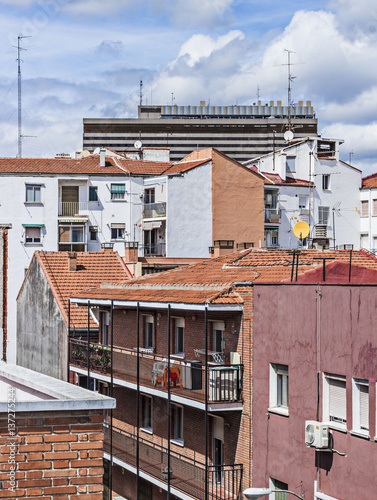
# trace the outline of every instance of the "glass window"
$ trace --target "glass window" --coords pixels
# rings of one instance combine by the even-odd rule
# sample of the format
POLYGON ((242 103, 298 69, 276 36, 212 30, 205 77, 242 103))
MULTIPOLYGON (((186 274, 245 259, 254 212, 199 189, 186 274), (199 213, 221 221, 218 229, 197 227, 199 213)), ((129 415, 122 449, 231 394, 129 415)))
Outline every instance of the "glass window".
POLYGON ((172 405, 171 416, 172 414, 172 438, 174 441, 178 441, 179 443, 183 444, 183 408, 179 406, 175 405, 172 405))
POLYGON ((323 174, 322 177, 322 189, 325 190, 329 190, 330 188, 330 175, 328 174, 323 174))
POLYGON ((280 364, 270 364, 270 386, 269 405, 270 409, 277 409, 284 413, 288 413, 289 395, 289 389, 288 366, 280 364))
POLYGON ((295 163, 296 157, 292 156, 287 156, 286 161, 286 173, 293 173, 296 171, 295 167, 295 163))
POLYGON ((152 398, 147 396, 142 395, 142 428, 148 432, 152 432, 152 398))
POLYGON ((85 251, 86 243, 86 229, 84 225, 76 224, 65 224, 59 226, 59 251, 85 251))
POLYGON ((308 207, 308 196, 304 195, 299 195, 299 209, 307 209, 308 207))
POLYGON ((342 428, 346 428, 346 377, 340 375, 328 374, 324 374, 323 399, 323 420, 337 424, 342 428))
POLYGON ((144 324, 145 336, 145 343, 144 347, 147 349, 153 349, 153 327, 154 325, 153 320, 153 316, 147 316, 146 315, 144 324))
POLYGON ((39 227, 26 227, 25 230, 25 243, 28 244, 40 244, 41 242, 41 228, 39 227))
POLYGON ((92 202, 97 202, 98 200, 98 187, 96 186, 89 186, 89 201, 92 202))
POLYGON ((155 188, 144 189, 144 201, 146 204, 155 203, 155 188))
POLYGON ((367 434, 369 433, 369 384, 368 380, 353 378, 352 383, 352 407, 353 415, 352 422, 353 430, 356 431, 367 434))
POLYGON ((329 222, 330 207, 323 206, 319 206, 318 209, 318 224, 325 225, 327 225, 329 222))
POLYGON ((39 185, 27 185, 26 188, 26 203, 41 203, 41 186, 39 185))
POLYGON ((184 318, 176 318, 175 321, 175 353, 178 354, 184 354, 184 340, 185 322, 184 318))
POLYGON ((111 184, 111 190, 110 188, 111 194, 111 198, 112 200, 119 199, 124 199, 125 195, 125 184, 111 184))
POLYGON ((281 490, 279 491, 273 492, 269 497, 270 499, 275 500, 289 500, 289 494, 284 492, 288 492, 288 484, 273 478, 270 478, 270 489, 273 490, 281 490))
POLYGON ((111 239, 114 240, 124 239, 125 229, 125 224, 123 223, 119 223, 115 224, 111 224, 111 239))

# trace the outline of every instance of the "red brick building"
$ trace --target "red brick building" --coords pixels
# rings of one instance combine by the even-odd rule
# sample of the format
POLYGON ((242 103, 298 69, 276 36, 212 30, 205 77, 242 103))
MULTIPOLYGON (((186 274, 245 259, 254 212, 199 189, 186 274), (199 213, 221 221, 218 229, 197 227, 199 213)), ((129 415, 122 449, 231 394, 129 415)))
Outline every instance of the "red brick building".
MULTIPOLYGON (((87 375, 97 380, 101 392, 113 394, 117 401, 117 408, 106 422, 106 459, 114 464, 109 469, 114 497, 153 499, 166 498, 166 492, 184 500, 191 498, 206 499, 241 498, 243 489, 252 485, 254 470, 262 465, 254 451, 253 419, 266 413, 266 408, 254 404, 254 385, 259 376, 253 355, 257 332, 254 323, 255 302, 260 299, 254 287, 259 283, 274 283, 296 276, 293 261, 298 265, 297 276, 318 268, 322 273, 322 258, 339 260, 349 267, 350 251, 320 252, 314 250, 302 251, 297 261, 291 251, 250 249, 201 263, 129 281, 121 286, 109 284, 77 294, 71 302, 96 309, 102 326, 98 345, 70 340, 70 364, 72 373, 87 375)), ((352 264, 377 271, 377 259, 364 252, 352 252, 352 264)), ((265 309, 265 315, 276 314, 271 302, 265 309)))
POLYGON ((103 500, 103 425, 104 411, 115 407, 115 400, 18 366, 0 362, 0 498, 5 499, 15 499, 51 500, 56 498, 70 500, 103 500))

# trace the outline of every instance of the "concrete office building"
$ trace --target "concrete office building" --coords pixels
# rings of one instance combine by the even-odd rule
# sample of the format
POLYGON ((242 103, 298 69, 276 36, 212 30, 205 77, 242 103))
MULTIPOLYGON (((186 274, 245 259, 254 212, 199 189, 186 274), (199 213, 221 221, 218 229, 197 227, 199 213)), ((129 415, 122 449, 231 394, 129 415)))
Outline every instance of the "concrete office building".
POLYGON ((119 152, 133 153, 138 150, 134 147, 135 141, 141 141, 143 147, 170 147, 170 161, 178 161, 194 150, 210 147, 217 148, 238 161, 245 161, 285 146, 284 133, 287 129, 289 120, 296 139, 317 135, 317 122, 311 101, 299 101, 297 106, 282 106, 281 101, 271 101, 264 105, 259 101, 251 106, 210 106, 201 101, 199 106, 152 106, 142 105, 138 107, 138 118, 83 118, 83 148, 92 152, 97 147, 107 147, 119 152))

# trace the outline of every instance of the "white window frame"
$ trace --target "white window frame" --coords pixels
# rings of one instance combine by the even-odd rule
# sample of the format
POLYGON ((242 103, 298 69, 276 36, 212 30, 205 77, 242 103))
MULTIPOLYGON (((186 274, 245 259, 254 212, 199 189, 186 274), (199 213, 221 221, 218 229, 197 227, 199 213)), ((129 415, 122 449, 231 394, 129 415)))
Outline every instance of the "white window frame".
POLYGON ((144 318, 144 348, 153 350, 154 348, 154 317, 151 315, 145 315, 144 318), (148 325, 152 324, 151 331, 151 344, 149 344, 149 334, 150 334, 148 325))
POLYGON ((361 217, 368 217, 369 215, 369 200, 361 200, 361 211, 360 213, 361 217))
POLYGON ((212 325, 213 335, 213 351, 217 353, 218 359, 214 361, 220 362, 224 365, 225 351, 225 325, 224 321, 214 321, 212 325), (218 336, 220 336, 220 350, 217 350, 217 346, 218 336), (220 360, 219 356, 220 358, 221 356, 221 362, 220 360))
POLYGON ((141 430, 150 434, 153 434, 153 401, 152 397, 148 395, 142 394, 142 423, 141 430), (145 411, 147 407, 149 412, 149 414, 150 426, 146 425, 146 419, 147 417, 145 411), (145 403, 148 401, 147 406, 145 403))
POLYGON ((308 202, 309 198, 308 195, 298 195, 298 198, 299 210, 307 210, 308 208, 308 202), (304 200, 304 204, 303 202, 304 200))
POLYGON ((318 209, 318 224, 321 225, 326 225, 326 227, 329 223, 330 217, 330 207, 328 206, 319 206, 318 209), (324 213, 327 213, 326 221, 325 222, 324 213))
POLYGON ((184 446, 184 436, 183 432, 184 428, 184 410, 183 406, 175 404, 171 404, 171 416, 173 421, 172 424, 172 432, 173 436, 170 440, 171 442, 180 446, 184 446), (176 416, 179 412, 180 420, 179 424, 177 429, 177 420, 176 416))
POLYGON ((23 229, 25 229, 25 242, 24 240, 25 245, 42 245, 42 234, 41 227, 37 227, 27 226, 23 229), (34 233, 32 232, 38 233, 39 236, 32 236, 30 233, 34 233), (28 232, 29 230, 29 235, 28 236, 28 232))
POLYGON ((111 240, 114 241, 124 240, 124 236, 126 231, 126 224, 124 223, 114 223, 112 224, 111 225, 111 240))
POLYGON ((331 190, 330 185, 330 174, 322 174, 322 190, 326 191, 330 191, 331 190))
POLYGON ((175 354, 178 355, 184 356, 185 348, 185 319, 183 318, 175 318, 174 321, 174 330, 175 336, 174 334, 175 342, 175 354), (183 350, 179 349, 179 344, 182 343, 183 350), (182 339, 180 339, 181 334, 182 335, 182 339))
POLYGON ((275 490, 279 488, 278 484, 276 483, 280 483, 285 485, 287 489, 273 492, 269 495, 269 500, 281 500, 285 497, 286 500, 288 500, 288 493, 283 494, 285 493, 283 492, 288 491, 288 484, 274 478, 269 477, 269 487, 271 490, 275 490))
POLYGON ((125 195, 126 191, 125 187, 125 183, 117 183, 115 182, 110 184, 110 196, 112 201, 123 200, 125 199, 125 195), (121 186, 124 188, 118 191, 117 191, 112 187, 114 186, 121 186))
POLYGON ((269 406, 268 411, 277 413, 288 416, 289 414, 289 366, 281 364, 274 363, 270 363, 269 396, 269 406), (286 384, 287 400, 287 405, 282 405, 278 400, 278 388, 279 380, 282 380, 282 384, 286 384))
POLYGON ((287 155, 286 160, 286 173, 295 173, 296 171, 296 156, 291 156, 287 155))
POLYGON ((41 184, 26 184, 25 187, 25 204, 38 204, 38 205, 42 204, 42 197, 41 184), (32 200, 28 200, 28 190, 31 190, 32 194, 32 200), (39 200, 35 200, 36 196, 35 197, 36 192, 39 192, 39 200))
POLYGON ((352 432, 365 437, 369 437, 369 381, 364 379, 352 378, 352 432), (367 392, 365 397, 365 388, 367 388, 367 392))
POLYGON ((323 416, 322 420, 327 423, 332 427, 339 430, 347 430, 347 388, 346 377, 342 375, 333 374, 327 373, 323 373, 323 416), (345 383, 344 394, 344 401, 342 405, 345 405, 345 421, 341 421, 342 408, 339 408, 338 416, 334 416, 339 420, 331 420, 330 411, 330 387, 333 380, 335 386, 337 382, 345 383))

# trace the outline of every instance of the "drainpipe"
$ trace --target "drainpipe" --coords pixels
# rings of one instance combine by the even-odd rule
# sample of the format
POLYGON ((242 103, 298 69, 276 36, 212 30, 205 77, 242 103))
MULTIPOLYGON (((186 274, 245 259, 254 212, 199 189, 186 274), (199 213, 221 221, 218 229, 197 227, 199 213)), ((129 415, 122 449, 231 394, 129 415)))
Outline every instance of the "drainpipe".
POLYGON ((140 350, 139 327, 139 318, 140 314, 139 307, 139 302, 137 302, 137 409, 136 407, 137 415, 137 443, 136 454, 137 476, 137 491, 136 498, 139 499, 140 483, 140 477, 139 454, 139 433, 140 415, 139 417, 140 409, 140 378, 139 380, 140 372, 140 350))
POLYGON ((90 301, 88 301, 87 321, 87 388, 89 391, 90 385, 90 301))
POLYGON ((208 453, 209 449, 208 444, 208 305, 205 308, 205 500, 208 500, 208 494, 209 486, 208 482, 209 478, 208 469, 208 453))

